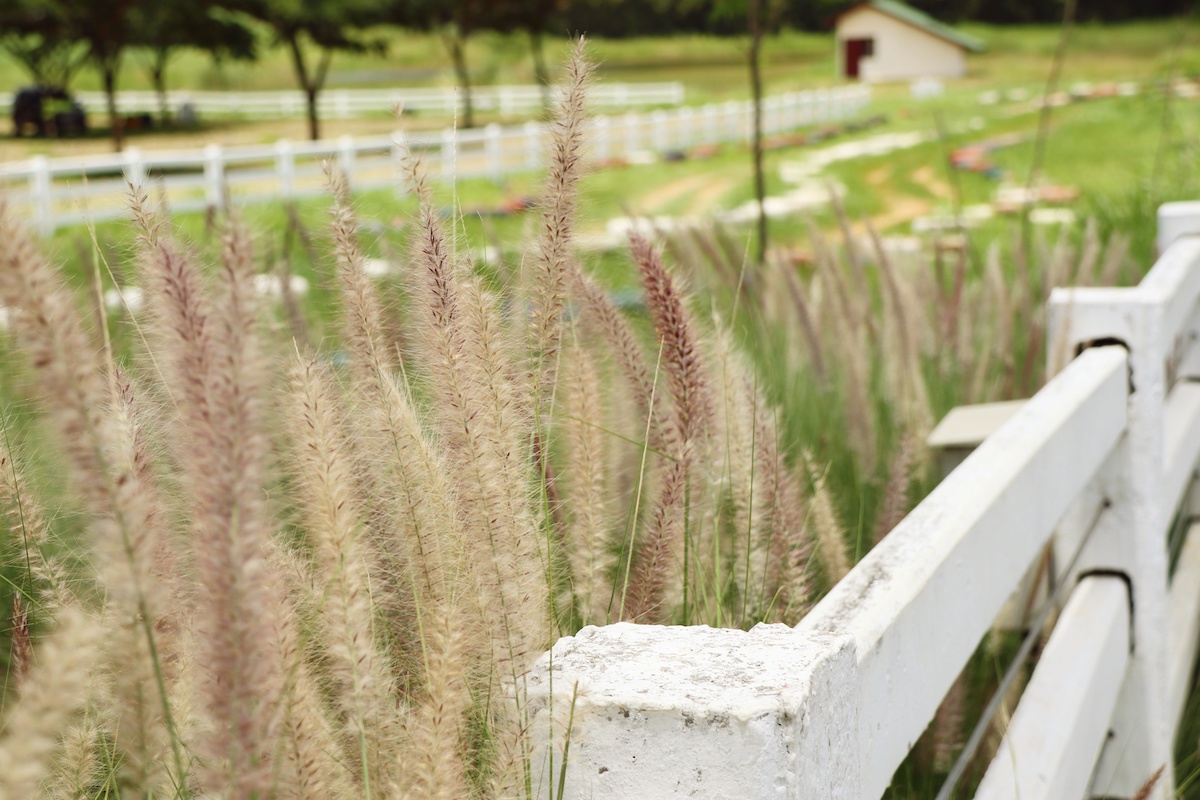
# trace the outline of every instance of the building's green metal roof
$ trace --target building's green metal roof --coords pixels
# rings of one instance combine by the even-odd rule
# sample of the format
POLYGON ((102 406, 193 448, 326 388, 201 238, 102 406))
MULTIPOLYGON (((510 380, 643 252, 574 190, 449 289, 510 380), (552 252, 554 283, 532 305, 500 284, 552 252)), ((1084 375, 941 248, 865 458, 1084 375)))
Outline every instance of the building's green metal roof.
POLYGON ((940 22, 919 10, 898 0, 872 0, 857 7, 869 7, 964 48, 972 52, 982 52, 985 48, 983 42, 940 22))

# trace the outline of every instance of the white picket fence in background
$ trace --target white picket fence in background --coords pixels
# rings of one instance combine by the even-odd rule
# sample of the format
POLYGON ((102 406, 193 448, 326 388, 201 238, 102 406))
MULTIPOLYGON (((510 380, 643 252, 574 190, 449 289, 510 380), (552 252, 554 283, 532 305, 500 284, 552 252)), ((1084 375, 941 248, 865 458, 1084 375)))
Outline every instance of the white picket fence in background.
MULTIPOLYGON (((321 117, 342 119, 390 114, 397 105, 409 112, 442 114, 448 116, 463 110, 464 94, 452 86, 434 88, 328 89, 318 94, 318 109, 321 117)), ((306 95, 298 90, 272 91, 181 91, 167 92, 167 104, 172 113, 177 113, 186 102, 202 117, 244 116, 259 119, 303 117, 307 114, 306 95)), ((607 109, 643 106, 677 106, 685 101, 685 88, 678 82, 598 84, 588 94, 592 107, 607 109)), ((511 116, 535 113, 542 109, 543 95, 541 87, 534 85, 488 86, 473 87, 471 95, 475 111, 511 116)), ((159 95, 151 91, 121 91, 115 100, 121 114, 144 113, 158 114, 160 106, 159 95)), ((107 96, 101 92, 77 92, 72 95, 89 113, 107 113, 107 96)), ((11 106, 13 94, 2 94, 0 98, 0 110, 7 113, 11 106)), ((561 87, 552 87, 552 94, 562 92, 561 87)))
MULTIPOLYGON (((749 631, 622 624, 584 630, 560 641, 529 675, 534 731, 561 733, 571 720, 564 796, 574 800, 630 798, 879 798, 1002 609, 1048 546, 1060 615, 976 796, 988 800, 1072 800, 1088 797, 1130 798, 1160 767, 1164 770, 1151 798, 1174 796, 1173 744, 1191 687, 1200 625, 1200 497, 1196 478, 1200 451, 1200 202, 1160 208, 1160 259, 1137 287, 1055 289, 1049 302, 1049 359, 1055 377, 987 439, 830 591, 798 626, 761 625, 749 631), (1172 528, 1183 532, 1174 565, 1169 541, 1172 528)), ((556 781, 564 755, 542 742, 533 774, 556 781)))
MULTIPOLYGON (((272 145, 228 147, 214 145, 191 151, 145 151, 132 147, 120 153, 70 158, 36 157, 25 161, 0 164, 0 193, 26 214, 43 234, 84 219, 101 220, 125 216, 127 184, 143 185, 173 211, 195 211, 264 199, 288 199, 327 192, 320 163, 333 159, 354 188, 391 187, 403 191, 397 172, 404 147, 420 154, 433 179, 486 178, 500 183, 508 174, 537 170, 542 164, 547 126, 536 122, 506 126, 495 124, 476 129, 410 133, 405 136, 345 137, 317 142, 280 141, 272 145)), ((701 106, 593 117, 588 139, 591 156, 600 160, 641 158, 646 152, 659 154, 703 144, 749 141, 752 131, 752 104, 745 100, 701 106)), ((773 96, 764 100, 764 130, 775 134, 826 121, 845 120, 863 111, 871 99, 867 86, 848 86, 773 96)))

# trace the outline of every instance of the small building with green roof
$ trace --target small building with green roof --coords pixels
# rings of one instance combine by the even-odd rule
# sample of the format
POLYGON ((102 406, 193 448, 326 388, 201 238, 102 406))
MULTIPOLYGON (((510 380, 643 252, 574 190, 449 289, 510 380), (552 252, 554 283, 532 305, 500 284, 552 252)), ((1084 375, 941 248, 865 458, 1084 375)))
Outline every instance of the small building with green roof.
POLYGON ((966 74, 966 55, 984 50, 983 42, 938 21, 921 11, 897 0, 871 0, 856 5, 839 15, 836 24, 838 76, 870 82, 904 81, 925 78, 957 78, 966 74))

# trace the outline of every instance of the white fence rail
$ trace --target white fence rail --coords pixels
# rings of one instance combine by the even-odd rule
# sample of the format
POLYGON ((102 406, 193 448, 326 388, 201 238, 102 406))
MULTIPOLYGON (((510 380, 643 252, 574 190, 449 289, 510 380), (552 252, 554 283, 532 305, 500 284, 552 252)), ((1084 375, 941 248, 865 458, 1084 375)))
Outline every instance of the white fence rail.
MULTIPOLYGON (((448 116, 463 109, 465 98, 456 88, 329 89, 318 94, 318 110, 323 118, 352 118, 371 115, 388 115, 398 105, 410 112, 439 113, 448 116)), ((242 116, 257 118, 293 118, 307 115, 307 102, 304 92, 295 91, 172 91, 167 93, 167 106, 174 114, 187 103, 200 115, 213 117, 242 116)), ((589 94, 589 102, 594 108, 613 109, 641 106, 677 106, 685 101, 684 85, 676 82, 597 85, 589 94)), ((507 116, 535 113, 543 107, 543 93, 539 85, 475 86, 471 93, 473 109, 507 116)), ((124 91, 117 94, 117 108, 120 113, 157 113, 160 108, 159 94, 149 91, 124 91)), ((90 113, 107 113, 107 99, 102 92, 79 92, 72 95, 90 113)), ((2 94, 0 98, 0 110, 7 112, 11 107, 13 94, 2 94)), ((552 87, 552 93, 560 93, 561 87, 552 87)))
MULTIPOLYGON (((1165 798, 1174 793, 1173 742, 1193 675, 1200 614, 1200 525, 1189 525, 1200 510, 1196 473, 1200 448, 1200 213, 1181 226, 1177 207, 1160 213, 1180 233, 1139 286, 1125 289, 1057 289, 1050 300, 1050 364, 1058 374, 955 470, 833 589, 795 629, 763 624, 748 632, 617 624, 562 639, 529 677, 539 730, 573 704, 565 796, 575 798, 670 797, 879 798, 1021 579, 1048 548, 1061 614, 976 797, 1024 800, 1132 796, 1161 767, 1164 773, 1150 797, 1165 798), (1187 532, 1175 570, 1169 570, 1168 535, 1176 517, 1187 532)), ((555 746, 544 739, 539 757, 554 758, 555 746)))
MULTIPOLYGON (((405 146, 421 154, 433 179, 485 178, 500 182, 505 175, 540 168, 547 126, 532 121, 518 125, 410 134, 403 141, 395 136, 359 137, 313 142, 279 141, 273 145, 242 147, 207 146, 204 150, 143 152, 131 147, 119 154, 53 159, 42 157, 0 165, 0 192, 25 210, 42 233, 87 218, 98 220, 124 216, 127 183, 143 184, 176 212, 222 207, 230 198, 241 203, 263 198, 291 198, 326 192, 320 162, 334 159, 355 188, 398 186, 399 151, 405 146)), ((752 128, 752 105, 748 102, 733 101, 719 104, 592 118, 589 140, 593 157, 602 160, 636 157, 647 151, 662 153, 703 144, 749 140, 752 128)), ((764 128, 773 134, 820 122, 845 119, 862 111, 870 99, 869 89, 860 85, 774 96, 764 101, 764 128)))

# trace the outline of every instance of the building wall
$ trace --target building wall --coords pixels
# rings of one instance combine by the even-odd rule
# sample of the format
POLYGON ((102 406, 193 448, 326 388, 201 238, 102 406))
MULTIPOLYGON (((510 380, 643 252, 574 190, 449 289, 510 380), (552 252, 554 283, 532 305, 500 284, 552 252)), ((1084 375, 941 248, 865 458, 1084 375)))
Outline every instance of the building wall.
POLYGON ((837 28, 837 60, 839 76, 845 76, 845 41, 849 39, 870 38, 874 40, 874 54, 860 60, 860 79, 870 82, 883 82, 928 77, 947 78, 962 77, 966 71, 965 51, 960 47, 871 8, 859 8, 846 13, 839 21, 837 28))

